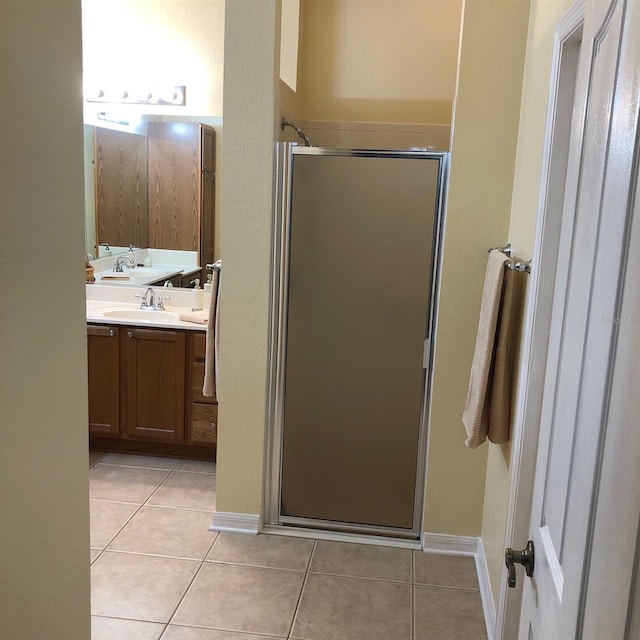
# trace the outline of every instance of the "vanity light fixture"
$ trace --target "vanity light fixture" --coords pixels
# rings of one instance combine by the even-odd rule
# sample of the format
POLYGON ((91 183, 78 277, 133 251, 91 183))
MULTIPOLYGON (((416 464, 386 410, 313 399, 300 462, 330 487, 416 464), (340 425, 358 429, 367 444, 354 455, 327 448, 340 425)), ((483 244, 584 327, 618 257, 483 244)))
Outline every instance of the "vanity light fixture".
POLYGON ((186 85, 171 85, 173 86, 156 87, 148 89, 132 89, 116 88, 110 89, 102 88, 88 91, 84 98, 89 102, 125 104, 147 104, 177 106, 184 106, 186 103, 186 85))

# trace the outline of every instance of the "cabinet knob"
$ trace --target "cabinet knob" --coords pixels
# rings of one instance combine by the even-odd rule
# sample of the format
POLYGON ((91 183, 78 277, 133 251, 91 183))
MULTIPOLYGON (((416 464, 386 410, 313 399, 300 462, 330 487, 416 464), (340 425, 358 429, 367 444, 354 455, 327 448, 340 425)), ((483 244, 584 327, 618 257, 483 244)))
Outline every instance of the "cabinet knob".
POLYGON ((115 335, 115 331, 112 329, 109 330, 109 335, 110 337, 114 337, 115 335))
POLYGON ((217 429, 216 428, 216 424, 215 422, 211 422, 210 424, 210 428, 213 430, 217 429))
POLYGON ((129 338, 133 338, 134 336, 134 332, 130 330, 127 333, 127 335, 129 338))

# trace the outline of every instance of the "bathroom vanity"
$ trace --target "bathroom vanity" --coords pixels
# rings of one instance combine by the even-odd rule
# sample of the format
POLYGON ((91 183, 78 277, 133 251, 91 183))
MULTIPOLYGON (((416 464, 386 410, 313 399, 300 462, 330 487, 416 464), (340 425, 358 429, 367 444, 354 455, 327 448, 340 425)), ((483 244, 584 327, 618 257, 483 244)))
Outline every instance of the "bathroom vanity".
MULTIPOLYGON (((95 449, 136 452, 215 460, 218 404, 217 398, 202 396, 205 362, 205 326, 180 320, 180 313, 190 310, 186 299, 176 301, 186 306, 168 306, 162 311, 140 310, 139 304, 114 300, 87 300, 87 319, 90 446, 95 449)), ((180 298, 184 292, 174 292, 171 298, 180 298)), ((137 290, 129 288, 127 294, 132 298, 137 290)))

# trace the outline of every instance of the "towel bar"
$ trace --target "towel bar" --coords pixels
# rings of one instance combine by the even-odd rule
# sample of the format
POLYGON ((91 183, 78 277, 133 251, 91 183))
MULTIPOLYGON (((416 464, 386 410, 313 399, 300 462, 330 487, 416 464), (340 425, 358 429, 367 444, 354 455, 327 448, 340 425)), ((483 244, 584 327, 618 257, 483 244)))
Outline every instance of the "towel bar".
POLYGON ((210 271, 221 271, 221 260, 219 260, 215 262, 210 264, 205 264, 205 268, 210 271))
MULTIPOLYGON (((531 273, 531 260, 525 262, 519 261, 516 262, 510 261, 505 262, 505 268, 511 270, 515 270, 520 272, 531 273)), ((512 247, 511 243, 509 243, 503 247, 497 247, 489 248, 489 252, 496 250, 500 251, 509 257, 511 257, 512 253, 512 247)))
POLYGON ((507 262, 505 266, 509 269, 521 272, 531 273, 531 260, 528 261, 524 262, 519 261, 515 263, 511 262, 507 262))
POLYGON ((502 247, 493 247, 488 249, 489 254, 492 250, 497 250, 501 252, 510 257, 512 251, 512 247, 511 243, 508 243, 508 244, 502 247))

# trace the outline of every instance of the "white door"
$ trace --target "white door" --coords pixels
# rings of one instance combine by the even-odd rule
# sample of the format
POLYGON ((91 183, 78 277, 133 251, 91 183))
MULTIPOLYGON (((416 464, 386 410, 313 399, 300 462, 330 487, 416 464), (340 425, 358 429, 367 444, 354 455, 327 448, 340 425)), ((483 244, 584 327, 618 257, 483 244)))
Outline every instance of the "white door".
POLYGON ((535 547, 535 568, 531 579, 518 567, 518 580, 525 580, 519 639, 559 640, 578 638, 609 640, 628 638, 636 623, 633 600, 638 560, 636 548, 640 506, 640 237, 638 178, 640 146, 637 140, 640 86, 640 0, 587 0, 562 224, 542 408, 530 533, 535 547))

